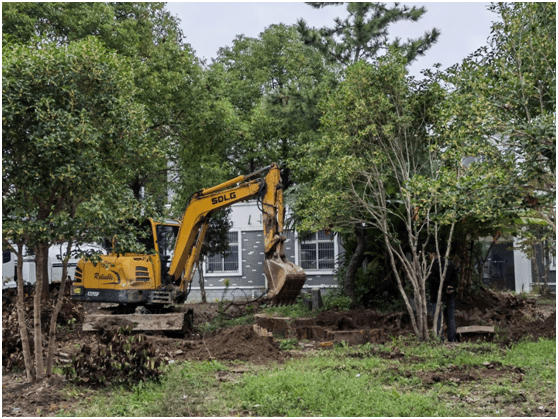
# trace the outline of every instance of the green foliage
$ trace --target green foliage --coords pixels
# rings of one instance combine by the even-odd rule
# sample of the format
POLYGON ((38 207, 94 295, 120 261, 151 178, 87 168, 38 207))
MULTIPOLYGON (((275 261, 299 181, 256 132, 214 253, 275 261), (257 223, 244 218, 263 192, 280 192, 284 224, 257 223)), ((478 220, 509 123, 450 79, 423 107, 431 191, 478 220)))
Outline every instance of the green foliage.
POLYGON ((126 208, 127 217, 133 217, 134 211, 140 212, 139 205, 130 202, 131 196, 125 193, 122 181, 129 173, 129 163, 137 158, 135 150, 144 138, 145 114, 143 106, 132 101, 135 91, 130 63, 106 49, 95 39, 90 38, 61 47, 45 42, 38 48, 14 44, 3 50, 3 237, 15 241, 25 236, 30 243, 63 241, 78 236, 82 239, 114 223, 118 213, 126 208))
POLYGON ((262 313, 271 316, 276 315, 282 317, 298 318, 299 317, 315 317, 317 311, 312 311, 305 307, 301 299, 299 299, 295 304, 283 306, 266 307, 262 306, 262 313))
MULTIPOLYGON (((325 65, 320 54, 303 43, 295 28, 280 24, 270 26, 255 39, 240 35, 235 38, 232 46, 220 49, 216 60, 210 67, 208 76, 219 81, 218 85, 211 89, 218 89, 218 94, 230 102, 238 118, 223 143, 226 148, 222 157, 240 174, 248 173, 271 162, 280 162, 284 168, 289 159, 296 159, 300 154, 299 145, 314 138, 320 115, 316 105, 335 81, 335 73, 325 65)), ((287 189, 291 183, 285 175, 284 185, 287 189)))
POLYGON ((501 3, 491 6, 491 10, 498 13, 501 19, 493 24, 492 35, 488 45, 482 48, 441 76, 450 93, 440 109, 441 121, 435 128, 445 164, 457 167, 462 163, 460 185, 462 196, 470 210, 468 221, 473 224, 487 221, 494 229, 511 224, 511 220, 523 215, 535 215, 547 221, 555 231, 556 139, 555 117, 556 105, 556 3, 501 3))
POLYGON ((46 41, 62 48, 73 43, 93 36, 109 50, 132 63, 133 70, 131 77, 135 86, 134 102, 145 105, 146 122, 141 134, 141 141, 129 150, 135 158, 126 162, 128 172, 123 180, 132 191, 135 198, 139 200, 142 187, 146 188, 145 199, 158 209, 151 207, 145 213, 152 216, 155 211, 163 212, 167 194, 167 159, 176 157, 178 140, 198 131, 198 113, 184 111, 193 108, 201 110, 206 101, 206 89, 201 80, 201 68, 191 51, 189 45, 183 43, 178 19, 170 14, 163 3, 13 3, 3 8, 3 32, 8 34, 12 43, 27 45, 40 45, 46 41))
MULTIPOLYGON (((405 5, 395 4, 389 9, 385 3, 359 2, 347 2, 347 9, 349 16, 343 20, 336 18, 334 28, 324 27, 320 29, 311 29, 306 26, 306 22, 302 19, 298 20, 298 30, 306 43, 311 45, 322 53, 326 59, 338 63, 349 65, 361 60, 372 60, 386 50, 396 49, 404 55, 407 63, 411 63, 418 56, 422 56, 437 40, 440 34, 439 30, 435 28, 431 31, 427 31, 423 36, 416 39, 409 39, 402 44, 400 38, 396 38, 392 43, 388 43, 388 29, 391 24, 401 21, 418 21, 426 11, 425 7, 409 7, 405 5)), ((315 8, 339 5, 344 3, 332 2, 315 2, 307 4, 315 8)))
POLYGON ((292 350, 298 348, 298 341, 295 337, 290 339, 284 339, 280 341, 279 348, 282 350, 287 351, 292 350))
POLYGON ((342 311, 346 311, 350 309, 352 301, 348 296, 344 295, 340 288, 336 290, 333 290, 327 293, 323 298, 323 310, 327 310, 338 309, 342 311))

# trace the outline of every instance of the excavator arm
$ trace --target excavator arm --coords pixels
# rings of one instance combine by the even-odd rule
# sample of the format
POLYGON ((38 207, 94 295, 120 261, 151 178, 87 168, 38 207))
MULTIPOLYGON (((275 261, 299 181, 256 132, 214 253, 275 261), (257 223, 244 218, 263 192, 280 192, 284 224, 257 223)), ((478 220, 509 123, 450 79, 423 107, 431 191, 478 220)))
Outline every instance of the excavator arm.
POLYGON ((267 280, 268 296, 275 305, 292 304, 301 290, 306 278, 304 270, 287 260, 284 251, 284 242, 286 238, 282 234, 284 227, 284 209, 280 170, 277 164, 272 165, 248 175, 238 177, 211 188, 204 189, 194 194, 184 214, 177 238, 173 257, 169 270, 169 277, 174 282, 180 282, 180 296, 185 296, 185 291, 192 280, 194 267, 199 259, 209 220, 212 214, 231 205, 248 199, 257 198, 263 214, 264 243, 265 249, 264 272, 267 280), (269 169, 265 179, 246 180, 269 169))

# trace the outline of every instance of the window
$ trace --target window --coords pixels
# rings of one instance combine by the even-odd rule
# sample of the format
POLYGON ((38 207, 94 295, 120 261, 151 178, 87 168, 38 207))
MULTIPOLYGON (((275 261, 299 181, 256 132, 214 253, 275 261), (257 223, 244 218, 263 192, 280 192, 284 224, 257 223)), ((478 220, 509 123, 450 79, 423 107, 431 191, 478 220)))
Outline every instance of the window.
POLYGON ((551 255, 550 258, 550 265, 549 270, 556 271, 556 255, 551 255))
POLYGON ((159 251, 161 255, 167 255, 172 257, 174 251, 176 239, 179 230, 179 226, 169 225, 157 225, 156 229, 157 233, 157 239, 158 243, 159 251))
POLYGON ((228 232, 229 246, 229 250, 227 253, 214 255, 207 258, 206 269, 206 273, 236 273, 240 272, 239 265, 239 232, 235 231, 228 232))
POLYGON ((306 270, 333 270, 335 263, 335 253, 334 234, 326 235, 325 231, 320 231, 300 240, 300 266, 306 270))
POLYGON ((7 263, 11 261, 11 251, 9 250, 3 250, 3 263, 7 263))

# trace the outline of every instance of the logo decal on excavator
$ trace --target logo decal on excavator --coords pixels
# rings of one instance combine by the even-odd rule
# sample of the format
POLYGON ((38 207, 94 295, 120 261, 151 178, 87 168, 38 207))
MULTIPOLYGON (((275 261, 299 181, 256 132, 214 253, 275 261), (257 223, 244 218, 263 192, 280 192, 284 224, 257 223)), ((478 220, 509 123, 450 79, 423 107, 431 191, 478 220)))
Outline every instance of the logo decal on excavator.
POLYGON ((212 198, 212 204, 215 205, 222 202, 232 199, 236 198, 236 192, 231 192, 227 198, 227 195, 224 195, 212 198))
MULTIPOLYGON (((94 278, 97 280, 114 281, 114 278, 112 274, 103 274, 95 273, 94 278)), ((121 280, 120 276, 117 272, 113 271, 109 271, 114 274, 115 276, 116 274, 116 282, 110 282, 107 284, 120 284, 121 280)))

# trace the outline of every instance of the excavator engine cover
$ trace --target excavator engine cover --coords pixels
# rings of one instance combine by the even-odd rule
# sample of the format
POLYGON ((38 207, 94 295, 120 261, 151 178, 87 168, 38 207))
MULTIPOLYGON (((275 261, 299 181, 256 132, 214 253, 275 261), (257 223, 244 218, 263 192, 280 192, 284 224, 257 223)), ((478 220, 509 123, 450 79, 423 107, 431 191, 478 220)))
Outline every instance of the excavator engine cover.
POLYGON ((287 260, 285 256, 281 257, 276 253, 270 258, 266 258, 263 264, 265 274, 269 288, 268 295, 271 299, 273 305, 289 305, 295 303, 298 296, 306 280, 306 272, 300 267, 287 260))

